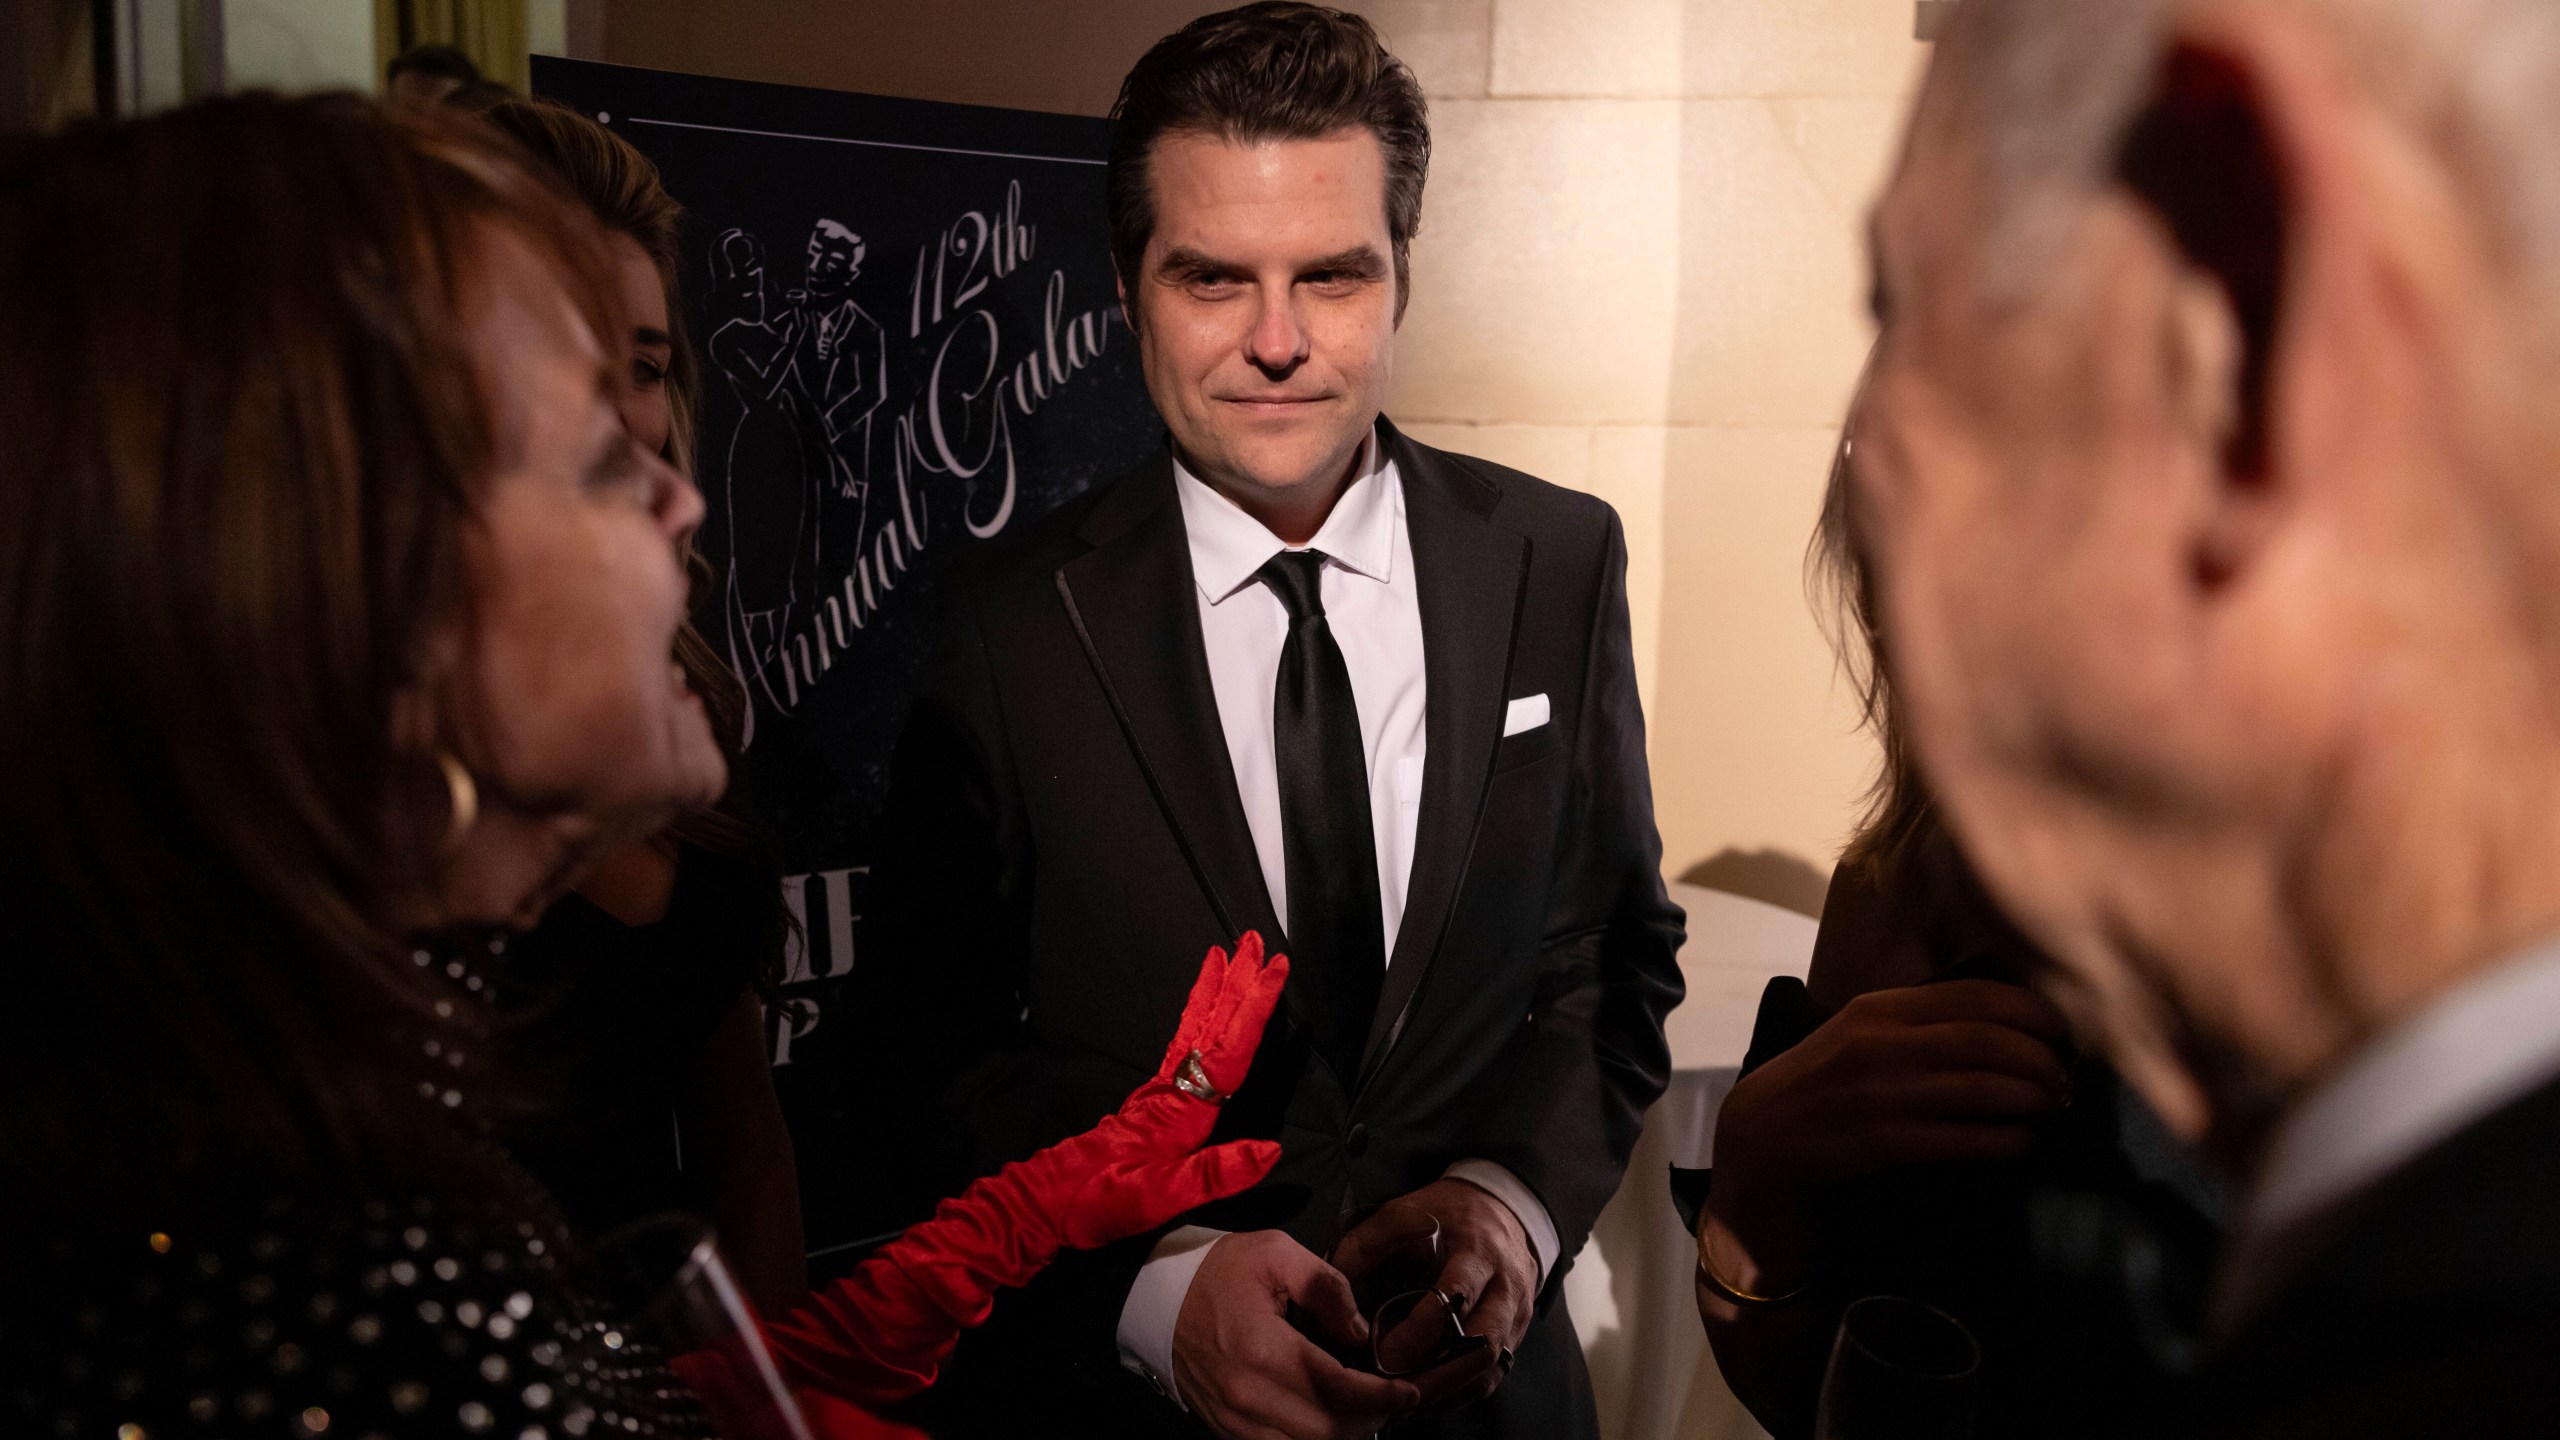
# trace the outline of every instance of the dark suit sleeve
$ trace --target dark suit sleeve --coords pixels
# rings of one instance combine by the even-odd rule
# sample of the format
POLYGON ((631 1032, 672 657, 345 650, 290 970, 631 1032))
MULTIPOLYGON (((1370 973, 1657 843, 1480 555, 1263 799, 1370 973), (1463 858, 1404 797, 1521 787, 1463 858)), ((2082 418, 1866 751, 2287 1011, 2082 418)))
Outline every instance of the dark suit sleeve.
POLYGON ((1677 961, 1685 919, 1663 887, 1625 592, 1626 552, 1615 513, 1608 517, 1589 625, 1585 681, 1566 791, 1533 1011, 1503 1096, 1486 1111, 1465 1153, 1505 1165, 1536 1193, 1548 1210, 1567 1258, 1577 1252, 1620 1180, 1647 1110, 1669 1082, 1669 1053, 1662 1022, 1685 992, 1677 961))

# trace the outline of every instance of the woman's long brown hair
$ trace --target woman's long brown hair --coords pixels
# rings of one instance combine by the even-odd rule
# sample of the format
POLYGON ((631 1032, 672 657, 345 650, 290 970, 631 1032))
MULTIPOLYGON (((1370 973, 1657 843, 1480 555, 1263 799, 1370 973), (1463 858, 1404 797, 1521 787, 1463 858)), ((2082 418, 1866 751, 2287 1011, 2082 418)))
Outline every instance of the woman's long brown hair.
POLYGON ((1911 751, 1887 667, 1887 637, 1873 576, 1857 528, 1855 481, 1857 416, 1867 388, 1862 376, 1839 442, 1807 564, 1811 597, 1842 667, 1858 691, 1864 725, 1878 740, 1881 764, 1859 823, 1838 861, 1840 868, 1878 893, 1920 929, 1933 960, 1950 964, 1986 956, 2009 969, 1984 973, 2023 973, 2035 951, 2002 913, 1947 830, 1911 751))
POLYGON ((1904 740, 1885 663, 1885 643, 1878 602, 1856 529, 1853 489, 1857 417, 1867 385, 1862 376, 1846 417, 1807 560, 1809 594, 1840 667, 1857 692, 1863 725, 1877 738, 1881 754, 1879 772, 1868 793, 1858 828, 1844 849, 1839 864, 1869 870, 1871 879, 1882 884, 1936 826, 1935 813, 1904 740))
POLYGON ((663 456, 689 477, 693 472, 701 367, 689 343, 680 281, 684 209, 667 190, 654 164, 620 136, 572 109, 548 100, 508 99, 479 112, 477 117, 520 146, 609 231, 629 237, 647 255, 658 272, 668 312, 671 359, 666 382, 672 424, 663 456))
POLYGON ((382 1047, 440 998, 403 941, 402 905, 435 880, 443 789, 431 743, 396 741, 400 697, 434 689, 429 640, 471 620, 460 560, 463 529, 497 458, 492 418, 462 319, 494 227, 513 232, 556 272, 607 345, 623 331, 593 227, 499 144, 430 119, 392 120, 363 98, 246 96, 22 145, 0 168, 0 502, 0 986, 0 1185, 128 1185, 234 1155, 330 1169, 355 1153, 392 1150, 413 1100, 382 1047))

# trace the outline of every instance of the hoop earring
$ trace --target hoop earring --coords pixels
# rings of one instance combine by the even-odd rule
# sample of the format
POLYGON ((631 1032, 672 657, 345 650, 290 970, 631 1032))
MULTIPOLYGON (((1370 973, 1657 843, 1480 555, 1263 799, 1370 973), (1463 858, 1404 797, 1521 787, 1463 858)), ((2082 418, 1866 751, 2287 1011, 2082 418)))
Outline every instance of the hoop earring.
POLYGON ((436 756, 448 788, 451 817, 445 842, 447 850, 456 849, 476 822, 479 808, 479 799, 475 780, 460 760, 448 751, 439 750, 436 756))

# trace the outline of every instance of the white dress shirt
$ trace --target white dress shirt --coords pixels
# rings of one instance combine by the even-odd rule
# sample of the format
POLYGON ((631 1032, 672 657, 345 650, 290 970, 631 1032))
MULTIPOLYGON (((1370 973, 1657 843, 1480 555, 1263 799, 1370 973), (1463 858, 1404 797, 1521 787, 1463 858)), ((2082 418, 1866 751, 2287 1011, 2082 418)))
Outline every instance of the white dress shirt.
MULTIPOLYGON (((1414 850, 1426 754, 1426 679, 1420 605, 1400 476, 1372 433, 1350 484, 1308 546, 1291 547, 1175 460, 1175 481, 1188 541, 1211 682, 1241 801, 1275 914, 1287 926, 1288 896, 1274 734, 1275 679, 1290 625, 1286 606, 1256 575, 1273 556, 1295 547, 1325 554, 1320 590, 1329 626, 1344 659, 1359 716, 1379 877, 1384 951, 1391 958, 1402 919, 1414 850)), ((1172 1333, 1190 1282, 1222 1232, 1197 1226, 1177 1229, 1159 1243, 1131 1290, 1117 1329, 1122 1361, 1181 1404, 1171 1368, 1172 1333)), ((1446 1172, 1492 1192, 1521 1219, 1543 1277, 1554 1265, 1560 1245, 1551 1217, 1532 1191, 1504 1166, 1468 1159, 1446 1172)))
POLYGON ((2279 1122, 2243 1211, 2216 1311, 2226 1326, 2251 1309, 2280 1283, 2285 1234, 2385 1177, 2389 1172, 2560 1074, 2560 940, 2553 940, 2470 979, 2361 1047, 2279 1122))

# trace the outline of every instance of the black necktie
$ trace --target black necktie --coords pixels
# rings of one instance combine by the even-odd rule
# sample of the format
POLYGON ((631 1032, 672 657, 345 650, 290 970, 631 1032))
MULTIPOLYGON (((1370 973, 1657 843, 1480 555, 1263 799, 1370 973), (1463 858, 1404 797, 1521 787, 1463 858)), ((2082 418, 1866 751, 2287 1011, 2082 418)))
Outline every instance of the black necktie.
POLYGON ((1361 1055, 1381 990, 1385 965, 1380 896, 1368 784, 1358 713, 1346 663, 1328 625, 1321 598, 1322 554, 1303 551, 1277 554, 1257 575, 1286 606, 1291 620, 1275 686, 1274 737, 1286 872, 1287 951, 1292 963, 1291 983, 1316 1031, 1316 1046, 1348 1088, 1356 1083, 1361 1055))

